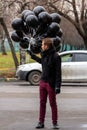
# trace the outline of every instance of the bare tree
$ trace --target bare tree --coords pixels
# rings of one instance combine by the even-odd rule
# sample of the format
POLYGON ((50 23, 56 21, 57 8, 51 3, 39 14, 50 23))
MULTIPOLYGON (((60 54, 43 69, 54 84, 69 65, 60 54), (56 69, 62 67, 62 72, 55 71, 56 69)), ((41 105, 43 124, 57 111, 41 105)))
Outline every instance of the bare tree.
POLYGON ((0 47, 2 54, 3 55, 7 55, 5 45, 4 46, 5 41, 4 43, 5 40, 5 39, 4 35, 5 37, 4 32, 2 26, 0 24, 0 41, 1 47, 0 45, 1 49, 0 47))
POLYGON ((11 40, 9 34, 9 32, 8 32, 6 24, 4 20, 4 8, 5 2, 4 4, 5 1, 4 0, 0 0, 0 23, 2 26, 6 36, 7 36, 8 42, 10 46, 13 58, 15 65, 16 69, 18 65, 18 59, 17 59, 15 51, 11 40))
MULTIPOLYGON (((1 47, 2 54, 5 55, 7 54, 5 49, 4 42, 4 35, 2 27, 0 25, 0 35, 1 47)), ((3 15, 3 4, 1 0, 0 1, 0 17, 4 16, 3 15)))
POLYGON ((83 38, 84 44, 87 50, 87 1, 85 0, 46 0, 47 6, 50 7, 52 12, 57 12, 62 16, 69 20, 75 27, 82 38, 83 38))
POLYGON ((8 42, 10 46, 13 58, 15 64, 15 68, 17 68, 18 64, 18 60, 13 46, 12 42, 10 38, 9 33, 7 29, 7 27, 5 23, 3 18, 1 16, 0 18, 0 23, 2 26, 4 30, 8 40, 8 42))
POLYGON ((5 45, 4 47, 5 38, 2 38, 1 43, 1 47, 2 55, 7 55, 5 45))

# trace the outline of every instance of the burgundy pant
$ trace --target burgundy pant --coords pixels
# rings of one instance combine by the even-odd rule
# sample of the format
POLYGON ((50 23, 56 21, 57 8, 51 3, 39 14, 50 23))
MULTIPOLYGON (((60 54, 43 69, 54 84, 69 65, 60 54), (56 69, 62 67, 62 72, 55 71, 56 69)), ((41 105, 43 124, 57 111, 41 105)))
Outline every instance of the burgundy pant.
POLYGON ((45 119, 46 109, 47 95, 49 97, 50 107, 51 105, 52 117, 52 122, 55 123, 57 122, 57 109, 56 96, 55 91, 50 87, 49 83, 45 82, 41 80, 40 83, 40 90, 39 88, 40 94, 40 114, 39 112, 40 116, 39 114, 39 120, 40 122, 44 122, 45 119))

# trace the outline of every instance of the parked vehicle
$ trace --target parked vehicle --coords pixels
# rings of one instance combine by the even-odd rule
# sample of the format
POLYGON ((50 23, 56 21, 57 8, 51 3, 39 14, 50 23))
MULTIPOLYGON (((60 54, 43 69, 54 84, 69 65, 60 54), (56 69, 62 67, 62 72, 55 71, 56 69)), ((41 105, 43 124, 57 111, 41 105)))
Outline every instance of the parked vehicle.
MULTIPOLYGON (((62 82, 87 82, 87 51, 83 50, 75 50, 71 51, 65 51, 58 54, 61 56, 62 66, 62 82)), ((39 84, 40 76, 41 78, 42 69, 41 64, 40 64, 36 62, 35 63, 31 63, 18 66, 16 73, 16 77, 17 77, 21 80, 29 81, 32 85, 37 85, 39 84)))

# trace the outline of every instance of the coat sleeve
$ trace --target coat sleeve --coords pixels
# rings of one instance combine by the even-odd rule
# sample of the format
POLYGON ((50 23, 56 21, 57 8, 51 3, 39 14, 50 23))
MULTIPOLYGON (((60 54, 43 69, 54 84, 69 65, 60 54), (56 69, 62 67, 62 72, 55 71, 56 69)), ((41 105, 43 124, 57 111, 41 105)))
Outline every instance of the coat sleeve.
POLYGON ((32 51, 30 54, 32 59, 33 59, 38 62, 41 63, 41 58, 37 57, 32 51))
POLYGON ((56 55, 55 60, 56 75, 55 86, 55 88, 60 88, 61 86, 61 57, 58 55, 56 55))

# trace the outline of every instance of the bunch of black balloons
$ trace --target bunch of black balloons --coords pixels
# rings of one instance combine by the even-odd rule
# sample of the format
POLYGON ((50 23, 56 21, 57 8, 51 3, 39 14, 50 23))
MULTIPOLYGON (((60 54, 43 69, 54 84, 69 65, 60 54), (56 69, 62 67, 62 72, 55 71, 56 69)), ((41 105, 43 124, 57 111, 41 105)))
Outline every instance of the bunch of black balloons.
POLYGON ((53 43, 56 49, 57 52, 59 50, 60 42, 61 44, 61 39, 63 32, 62 34, 62 29, 60 27, 61 18, 59 14, 57 13, 55 13, 49 14, 43 6, 37 6, 32 10, 25 10, 21 13, 21 17, 19 18, 15 18, 12 22, 12 27, 14 30, 11 35, 12 40, 16 42, 19 42, 20 46, 24 49, 26 49, 30 48, 31 51, 35 53, 40 53, 41 49, 41 44, 42 38, 46 38, 49 37, 53 39, 53 43))

